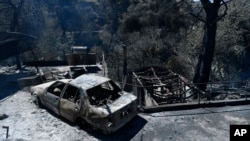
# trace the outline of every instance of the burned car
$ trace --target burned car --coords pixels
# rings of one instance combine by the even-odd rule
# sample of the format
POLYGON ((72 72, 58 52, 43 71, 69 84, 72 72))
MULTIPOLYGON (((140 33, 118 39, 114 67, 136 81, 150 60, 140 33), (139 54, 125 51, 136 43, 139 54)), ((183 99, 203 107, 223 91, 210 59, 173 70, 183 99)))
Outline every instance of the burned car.
POLYGON ((67 119, 72 122, 86 123, 92 126, 94 129, 101 130, 103 133, 108 134, 116 131, 136 116, 137 112, 137 97, 130 93, 121 90, 119 86, 109 78, 91 75, 82 75, 74 79, 63 79, 42 84, 35 86, 31 88, 31 94, 35 101, 38 106, 43 106, 61 116, 67 119))

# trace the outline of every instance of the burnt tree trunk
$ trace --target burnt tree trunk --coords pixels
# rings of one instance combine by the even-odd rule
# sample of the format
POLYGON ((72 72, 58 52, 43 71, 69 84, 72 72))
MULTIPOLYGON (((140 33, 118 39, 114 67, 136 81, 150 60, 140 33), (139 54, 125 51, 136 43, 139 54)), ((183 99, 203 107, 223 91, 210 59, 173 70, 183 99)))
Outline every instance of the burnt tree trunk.
MULTIPOLYGON (((18 4, 15 4, 10 0, 6 2, 8 3, 8 5, 12 8, 13 12, 12 21, 11 19, 10 27, 10 31, 13 32, 17 32, 18 30, 19 22, 19 18, 21 10, 21 8, 24 2, 24 0, 20 0, 18 4)), ((21 62, 19 54, 20 53, 16 54, 15 59, 16 57, 16 64, 18 69, 21 69, 21 62)))
MULTIPOLYGON (((195 74, 193 80, 193 81, 195 84, 199 89, 204 91, 206 88, 207 84, 209 80, 212 63, 213 59, 216 41, 216 37, 217 23, 221 16, 218 16, 218 13, 221 6, 221 3, 225 4, 225 2, 222 0, 214 0, 214 2, 213 3, 208 0, 201 0, 203 7, 206 13, 206 17, 204 30, 204 34, 202 47, 201 54, 200 54, 196 68, 195 74)), ((224 11, 224 15, 221 15, 224 17, 226 13, 224 11)), ((225 5, 226 7, 227 10, 227 6, 225 5)))

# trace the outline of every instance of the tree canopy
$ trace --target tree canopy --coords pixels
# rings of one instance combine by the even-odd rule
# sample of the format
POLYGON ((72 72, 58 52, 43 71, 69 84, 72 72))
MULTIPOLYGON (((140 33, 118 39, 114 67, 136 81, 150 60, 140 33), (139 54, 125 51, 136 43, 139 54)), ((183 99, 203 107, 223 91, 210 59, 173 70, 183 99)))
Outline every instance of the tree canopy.
MULTIPOLYGON (((250 77, 249 70, 249 59, 250 54, 249 39, 250 19, 248 15, 250 7, 247 0, 236 1, 220 0, 202 0, 198 1, 188 0, 80 0, 0 0, 0 31, 14 31, 32 35, 38 37, 37 48, 35 52, 38 59, 55 60, 63 53, 69 53, 71 45, 78 45, 87 46, 93 51, 98 53, 104 50, 110 71, 110 76, 117 79, 121 79, 123 62, 123 47, 126 46, 127 50, 127 66, 129 70, 135 68, 151 65, 158 65, 165 66, 185 76, 190 79, 195 78, 194 83, 201 83, 211 81, 237 79, 247 79, 250 77), (214 34, 215 39, 209 38, 209 34, 214 34), (212 26, 216 33, 209 30, 212 26), (204 52, 212 52, 210 56, 204 52), (211 70, 206 72, 201 70, 211 70)), ((29 59, 32 58, 23 54, 22 59, 29 59)))

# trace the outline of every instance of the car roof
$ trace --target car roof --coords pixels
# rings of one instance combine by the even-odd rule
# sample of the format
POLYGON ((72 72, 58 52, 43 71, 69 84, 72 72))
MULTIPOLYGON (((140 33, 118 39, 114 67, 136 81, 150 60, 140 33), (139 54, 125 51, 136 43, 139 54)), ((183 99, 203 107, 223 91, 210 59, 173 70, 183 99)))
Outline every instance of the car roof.
POLYGON ((79 88, 85 89, 86 90, 92 88, 108 81, 110 81, 110 79, 106 77, 104 77, 93 75, 89 75, 89 74, 87 75, 82 75, 76 78, 69 82, 69 84, 70 84, 79 88))

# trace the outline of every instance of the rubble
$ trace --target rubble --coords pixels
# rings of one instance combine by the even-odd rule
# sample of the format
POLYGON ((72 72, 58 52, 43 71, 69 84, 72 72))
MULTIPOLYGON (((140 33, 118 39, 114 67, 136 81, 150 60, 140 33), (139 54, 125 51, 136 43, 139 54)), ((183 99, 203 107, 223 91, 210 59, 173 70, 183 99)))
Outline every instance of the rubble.
POLYGON ((250 95, 248 91, 249 87, 246 85, 246 82, 240 82, 236 83, 232 82, 228 82, 227 84, 223 84, 223 82, 212 83, 212 82, 208 84, 208 90, 204 91, 199 90, 194 84, 186 79, 182 76, 178 74, 173 72, 167 68, 154 66, 140 68, 130 72, 126 78, 124 84, 124 90, 129 92, 133 92, 138 98, 139 110, 143 112, 154 112, 166 110, 189 109, 207 106, 220 106, 231 105, 246 104, 250 103, 248 98, 250 95), (235 86, 239 85, 240 88, 229 87, 233 84, 235 86))
POLYGON ((68 54, 65 54, 65 57, 67 57, 67 62, 66 60, 56 61, 37 61, 25 62, 23 63, 25 66, 36 67, 36 75, 31 76, 26 78, 23 78, 18 80, 19 86, 21 89, 39 84, 48 82, 61 79, 73 79, 83 74, 94 74, 100 76, 106 76, 107 78, 108 72, 108 71, 104 56, 101 62, 97 62, 96 55, 95 53, 88 53, 87 51, 87 47, 83 47, 73 46, 72 49, 72 53, 68 54))

